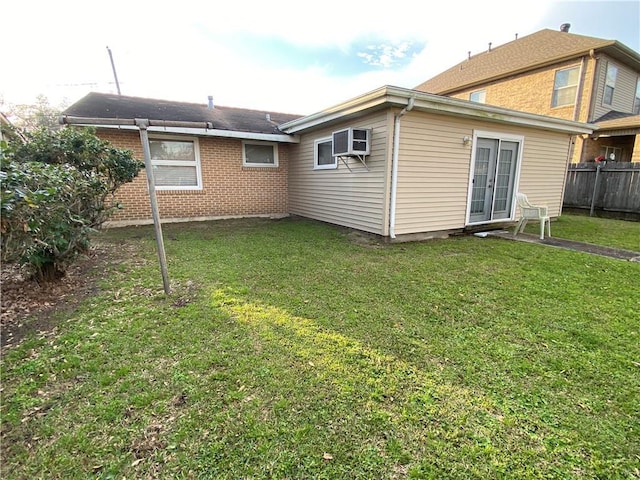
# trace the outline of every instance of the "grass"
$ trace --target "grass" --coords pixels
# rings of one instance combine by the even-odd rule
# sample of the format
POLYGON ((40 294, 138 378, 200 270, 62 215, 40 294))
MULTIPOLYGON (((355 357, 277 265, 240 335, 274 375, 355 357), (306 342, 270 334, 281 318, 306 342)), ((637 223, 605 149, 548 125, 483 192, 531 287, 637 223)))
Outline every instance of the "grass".
MULTIPOLYGON (((606 218, 590 217, 586 215, 571 215, 563 214, 551 223, 551 234, 555 237, 607 246, 640 252, 640 222, 626 221, 606 218)), ((524 228, 527 233, 539 234, 539 223, 531 222, 524 228)))
MULTIPOLYGON (((133 253, 125 263, 111 263, 98 293, 61 321, 56 336, 36 335, 2 357, 2 479, 58 478, 373 479, 627 479, 640 478, 640 338, 637 282, 640 264, 496 238, 461 237, 418 243, 385 245, 356 238, 345 230, 310 221, 287 219, 165 225, 164 230, 173 293, 164 297, 151 227, 111 230, 99 241, 133 253)), ((566 231, 581 231, 571 224, 567 216, 566 231)))

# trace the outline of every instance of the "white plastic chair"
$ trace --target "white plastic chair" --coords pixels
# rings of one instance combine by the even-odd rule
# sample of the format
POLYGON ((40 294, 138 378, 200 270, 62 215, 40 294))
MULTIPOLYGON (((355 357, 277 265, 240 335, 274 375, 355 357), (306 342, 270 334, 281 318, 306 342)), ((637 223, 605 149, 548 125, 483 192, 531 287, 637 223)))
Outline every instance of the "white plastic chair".
POLYGON ((525 194, 518 192, 516 195, 517 203, 520 209, 521 215, 520 221, 518 223, 514 232, 514 236, 523 231, 529 219, 530 220, 536 220, 540 222, 540 240, 544 239, 545 222, 547 227, 547 235, 551 237, 550 228, 550 218, 548 215, 548 210, 546 206, 540 206, 532 205, 525 194))

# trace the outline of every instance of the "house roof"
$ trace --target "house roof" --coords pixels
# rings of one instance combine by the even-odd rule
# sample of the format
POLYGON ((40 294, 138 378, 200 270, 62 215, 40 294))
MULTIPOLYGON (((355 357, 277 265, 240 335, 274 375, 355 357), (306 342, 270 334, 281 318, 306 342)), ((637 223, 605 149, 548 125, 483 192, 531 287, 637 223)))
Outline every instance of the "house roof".
MULTIPOLYGON (((177 124, 182 123, 199 123, 207 125, 207 129, 219 132, 231 132, 264 135, 282 135, 277 125, 301 117, 299 115, 221 106, 209 108, 207 104, 190 103, 92 92, 87 95, 66 109, 62 113, 63 117, 87 118, 86 125, 101 125, 100 120, 126 120, 139 119, 177 124)), ((108 122, 112 125, 118 122, 108 122)))
POLYGON ((595 137, 609 135, 635 135, 640 133, 640 115, 614 111, 610 111, 595 121, 594 123, 598 125, 598 130, 593 136, 595 137))
POLYGON ((484 121, 537 128, 545 130, 573 134, 590 134, 597 129, 596 125, 502 108, 470 101, 426 93, 421 91, 391 86, 384 86, 370 92, 314 114, 290 121, 279 127, 284 132, 293 134, 353 118, 375 110, 392 107, 469 118, 474 118, 484 121))
POLYGON ((481 84, 548 65, 579 58, 592 52, 603 52, 640 70, 640 54, 631 49, 618 41, 603 39, 547 29, 545 29, 473 56, 415 87, 416 90, 440 94, 448 94, 459 89, 472 87, 477 84, 481 84))

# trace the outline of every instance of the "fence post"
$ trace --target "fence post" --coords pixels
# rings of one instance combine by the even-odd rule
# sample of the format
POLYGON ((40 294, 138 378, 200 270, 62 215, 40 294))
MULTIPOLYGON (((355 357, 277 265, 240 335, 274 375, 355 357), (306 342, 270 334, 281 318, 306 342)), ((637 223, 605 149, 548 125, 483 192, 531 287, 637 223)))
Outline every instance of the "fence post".
POLYGON ((602 166, 602 162, 599 162, 596 167, 596 172, 593 191, 592 194, 590 210, 590 217, 592 217, 594 213, 596 196, 599 188, 600 176, 600 171, 602 166))

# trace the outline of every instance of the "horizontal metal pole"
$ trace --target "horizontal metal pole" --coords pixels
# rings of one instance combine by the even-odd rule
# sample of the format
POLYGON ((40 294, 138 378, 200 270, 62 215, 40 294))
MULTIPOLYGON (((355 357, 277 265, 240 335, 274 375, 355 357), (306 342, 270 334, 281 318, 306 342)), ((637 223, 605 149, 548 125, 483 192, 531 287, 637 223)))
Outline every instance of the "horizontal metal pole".
MULTIPOLYGON (((59 124, 78 125, 105 125, 136 126, 142 119, 101 118, 97 117, 83 117, 64 115, 59 118, 59 124)), ((212 122, 196 122, 180 121, 158 120, 150 120, 144 119, 148 126, 170 127, 210 129, 214 128, 212 122)))

